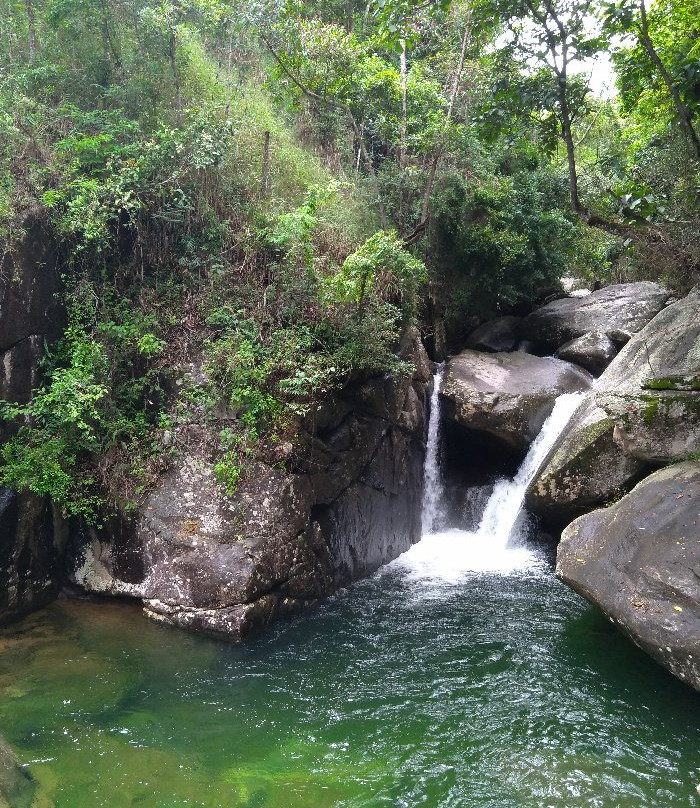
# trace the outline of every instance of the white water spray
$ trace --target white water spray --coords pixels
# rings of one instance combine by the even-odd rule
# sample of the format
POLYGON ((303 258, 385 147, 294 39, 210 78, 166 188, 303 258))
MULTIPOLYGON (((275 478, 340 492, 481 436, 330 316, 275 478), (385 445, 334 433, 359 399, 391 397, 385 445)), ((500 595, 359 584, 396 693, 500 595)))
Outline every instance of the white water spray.
POLYGON ((441 419, 439 394, 442 386, 444 371, 444 363, 438 366, 434 377, 431 398, 425 461, 424 466, 424 489, 422 507, 422 531, 423 535, 433 532, 437 526, 443 497, 442 477, 440 471, 440 427, 441 419))
POLYGON ((565 394, 557 398, 552 411, 532 445, 513 480, 498 480, 485 507, 478 529, 472 532, 456 528, 435 533, 431 532, 440 513, 442 490, 438 458, 439 420, 439 400, 434 390, 429 427, 429 437, 425 475, 425 491, 423 505, 423 538, 393 563, 406 570, 413 579, 456 583, 468 575, 483 572, 507 574, 520 570, 538 568, 541 563, 537 554, 524 546, 518 546, 516 527, 522 514, 526 491, 555 442, 571 418, 585 394, 565 394))
POLYGON ((477 531, 478 535, 491 538, 503 547, 507 547, 522 511, 526 492, 552 447, 584 397, 583 393, 561 394, 556 400, 553 409, 533 443, 513 480, 499 480, 494 487, 493 492, 487 503, 477 531))

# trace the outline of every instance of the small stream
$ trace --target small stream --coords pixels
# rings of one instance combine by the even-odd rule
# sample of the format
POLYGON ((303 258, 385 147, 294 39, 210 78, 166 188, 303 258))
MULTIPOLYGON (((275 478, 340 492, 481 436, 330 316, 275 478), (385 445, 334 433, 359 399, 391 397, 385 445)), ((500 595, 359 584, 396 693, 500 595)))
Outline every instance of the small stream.
MULTIPOLYGON (((376 575, 337 594, 318 609, 281 624, 242 648, 147 623, 134 605, 117 602, 61 601, 0 633, 0 727, 39 785, 34 808, 178 808, 679 808, 697 805, 700 779, 700 698, 630 644, 593 608, 553 577, 553 548, 525 542, 516 497, 524 476, 496 485, 490 500, 493 512, 509 524, 507 535, 490 533, 487 503, 480 527, 474 532, 441 527, 376 575)), ((554 429, 576 402, 563 402, 543 432, 554 429)), ((439 526, 439 500, 431 519, 439 526)))

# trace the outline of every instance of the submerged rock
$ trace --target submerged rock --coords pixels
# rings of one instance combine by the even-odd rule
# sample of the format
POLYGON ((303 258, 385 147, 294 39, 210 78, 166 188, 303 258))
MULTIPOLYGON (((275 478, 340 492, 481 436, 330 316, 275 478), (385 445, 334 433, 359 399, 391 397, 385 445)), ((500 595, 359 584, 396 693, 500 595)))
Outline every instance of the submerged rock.
POLYGON ((537 343, 545 350, 554 351, 568 342, 593 332, 607 336, 618 349, 623 345, 664 307, 669 297, 669 291, 650 281, 607 286, 584 297, 569 297, 553 301, 529 314, 520 324, 519 331, 522 338, 537 343))
POLYGON ((419 538, 423 456, 424 390, 431 369, 416 334, 401 349, 415 367, 414 377, 369 379, 354 385, 328 403, 315 422, 315 432, 306 436, 307 447, 283 466, 261 461, 250 467, 234 497, 223 495, 206 453, 195 450, 180 458, 177 467, 163 476, 136 515, 116 521, 102 530, 84 528, 71 572, 74 582, 91 592, 142 598, 146 614, 156 620, 237 641, 274 619, 331 594, 337 587, 368 574, 400 554, 419 538))
POLYGON ((36 791, 36 784, 29 774, 22 768, 20 762, 3 737, 0 735, 0 808, 5 805, 9 808, 28 808, 32 806, 36 791))
POLYGON ((445 418, 467 429, 490 434, 512 449, 521 450, 527 448, 537 435, 553 408, 556 398, 563 393, 581 392, 589 389, 592 379, 588 373, 566 362, 552 358, 542 358, 521 352, 486 354, 471 350, 465 350, 451 360, 448 364, 441 396, 444 403, 445 418))
POLYGON ((700 462, 686 462, 665 468, 646 478, 616 504, 577 518, 563 533, 558 552, 556 572, 559 578, 597 606, 638 645, 683 681, 700 690, 700 539, 698 507, 700 500, 700 462))

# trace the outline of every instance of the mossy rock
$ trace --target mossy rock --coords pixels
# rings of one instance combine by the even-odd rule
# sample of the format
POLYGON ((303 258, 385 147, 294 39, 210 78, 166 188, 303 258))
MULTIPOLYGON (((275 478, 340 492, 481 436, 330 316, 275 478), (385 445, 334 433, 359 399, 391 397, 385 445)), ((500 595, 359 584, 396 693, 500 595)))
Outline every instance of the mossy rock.
POLYGON ((527 507, 548 522, 563 524, 594 506, 608 502, 630 487, 639 477, 645 467, 643 463, 624 455, 614 441, 615 422, 589 398, 574 415, 568 427, 559 439, 527 493, 526 499, 527 507))

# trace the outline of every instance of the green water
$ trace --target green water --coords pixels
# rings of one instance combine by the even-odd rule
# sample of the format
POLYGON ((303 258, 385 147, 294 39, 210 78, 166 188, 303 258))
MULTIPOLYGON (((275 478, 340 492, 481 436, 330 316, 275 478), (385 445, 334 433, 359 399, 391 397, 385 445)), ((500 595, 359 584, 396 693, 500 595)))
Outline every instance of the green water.
POLYGON ((594 610, 540 567, 509 575, 473 575, 457 583, 418 581, 395 568, 339 594, 320 609, 278 626, 246 647, 238 648, 154 625, 142 618, 137 608, 123 603, 61 602, 0 633, 0 728, 39 784, 33 805, 61 808, 171 808, 200 806, 230 808, 411 808, 415 806, 467 808, 676 808, 700 805, 700 698, 629 644, 594 610))

